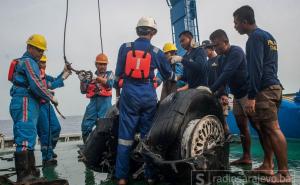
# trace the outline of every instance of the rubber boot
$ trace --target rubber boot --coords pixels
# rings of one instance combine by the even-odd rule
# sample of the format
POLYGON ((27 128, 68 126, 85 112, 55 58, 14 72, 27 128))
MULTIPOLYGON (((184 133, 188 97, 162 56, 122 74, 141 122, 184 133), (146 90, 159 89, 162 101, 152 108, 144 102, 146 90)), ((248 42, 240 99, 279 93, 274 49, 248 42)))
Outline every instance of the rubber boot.
POLYGON ((47 160, 43 160, 43 167, 45 167, 56 166, 57 164, 57 160, 52 158, 53 159, 47 160))
POLYGON ((27 182, 32 181, 36 179, 30 172, 29 167, 28 155, 28 151, 24 151, 20 152, 16 152, 14 153, 15 161, 15 167, 17 175, 17 182, 27 182))
POLYGON ((34 151, 28 151, 28 159, 29 169, 31 173, 31 175, 36 176, 34 177, 39 177, 40 175, 40 170, 36 168, 35 158, 34 151))
POLYGON ((53 158, 56 159, 58 157, 56 153, 53 152, 53 158))
POLYGON ((83 143, 86 144, 88 136, 89 135, 82 135, 83 143))

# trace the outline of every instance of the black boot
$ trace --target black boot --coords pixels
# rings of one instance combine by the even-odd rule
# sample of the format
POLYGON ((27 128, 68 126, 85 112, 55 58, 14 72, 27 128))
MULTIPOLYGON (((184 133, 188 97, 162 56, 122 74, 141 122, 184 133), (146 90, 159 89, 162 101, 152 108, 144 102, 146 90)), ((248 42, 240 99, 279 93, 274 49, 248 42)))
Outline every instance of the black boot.
POLYGON ((40 170, 36 168, 35 158, 34 151, 28 151, 28 157, 29 169, 31 173, 31 175, 36 176, 34 177, 39 177, 40 175, 40 170))
POLYGON ((89 135, 82 135, 83 143, 86 144, 88 136, 89 135))
POLYGON ((56 153, 53 152, 53 158, 56 159, 58 157, 56 153))
POLYGON ((26 182, 34 180, 36 178, 32 175, 31 174, 29 169, 28 152, 29 151, 23 151, 21 152, 16 152, 14 153, 15 159, 15 167, 17 175, 17 182, 26 182))
POLYGON ((43 167, 45 167, 56 166, 57 164, 57 160, 52 158, 53 159, 47 160, 43 160, 43 167))

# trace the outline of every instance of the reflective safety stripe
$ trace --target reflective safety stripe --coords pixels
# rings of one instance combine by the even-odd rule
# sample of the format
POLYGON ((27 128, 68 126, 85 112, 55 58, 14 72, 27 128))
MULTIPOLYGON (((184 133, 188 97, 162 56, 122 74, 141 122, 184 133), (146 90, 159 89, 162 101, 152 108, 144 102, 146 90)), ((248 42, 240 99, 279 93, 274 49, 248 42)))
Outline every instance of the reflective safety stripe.
POLYGON ((126 43, 126 47, 131 47, 132 46, 131 42, 127 42, 129 43, 126 43))
POLYGON ((23 97, 23 122, 27 122, 28 120, 28 98, 27 97, 23 97))
POLYGON ((131 146, 132 145, 134 141, 132 140, 118 139, 118 144, 126 146, 131 146))
POLYGON ((28 141, 23 141, 22 144, 22 151, 27 151, 28 143, 28 141))
POLYGON ((140 69, 141 59, 139 58, 138 57, 136 65, 136 69, 140 69))

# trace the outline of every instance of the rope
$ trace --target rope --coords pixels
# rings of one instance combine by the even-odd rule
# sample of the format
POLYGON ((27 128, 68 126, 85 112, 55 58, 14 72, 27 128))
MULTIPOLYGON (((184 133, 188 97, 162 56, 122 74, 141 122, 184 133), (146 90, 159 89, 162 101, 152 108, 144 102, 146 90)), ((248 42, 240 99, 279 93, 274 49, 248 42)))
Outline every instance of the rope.
POLYGON ((98 9, 99 23, 99 34, 100 38, 101 50, 102 54, 104 49, 103 47, 102 32, 101 18, 101 14, 99 13, 101 13, 100 8, 100 0, 97 0, 98 4, 98 9))
POLYGON ((65 19, 64 32, 63 47, 63 51, 64 59, 65 63, 69 64, 69 62, 67 61, 65 49, 66 47, 66 31, 67 27, 65 26, 67 26, 68 16, 68 6, 69 2, 70 1, 66 0, 66 4, 67 2, 66 7, 66 15, 65 19))

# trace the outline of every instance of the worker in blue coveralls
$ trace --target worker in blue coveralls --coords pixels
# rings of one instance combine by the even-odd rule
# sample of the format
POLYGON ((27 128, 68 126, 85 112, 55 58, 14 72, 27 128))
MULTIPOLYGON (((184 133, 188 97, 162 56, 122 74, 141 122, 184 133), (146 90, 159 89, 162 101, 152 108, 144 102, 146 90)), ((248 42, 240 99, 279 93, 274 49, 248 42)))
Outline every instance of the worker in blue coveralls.
MULTIPOLYGON (((156 77, 156 79, 158 86, 163 82, 163 87, 162 89, 160 101, 161 101, 170 94, 177 91, 177 89, 182 87, 185 86, 185 82, 181 81, 183 80, 178 80, 177 82, 169 81, 165 81, 160 74, 160 72, 157 72, 156 77)), ((177 54, 177 49, 174 43, 166 43, 163 47, 163 51, 165 55, 169 62, 170 62, 172 56, 178 55, 177 54)), ((172 69, 178 77, 183 75, 183 67, 181 63, 176 63, 174 64, 170 64, 172 69)))
MULTIPOLYGON (((120 77, 124 77, 124 81, 120 97, 119 104, 120 117, 119 118, 119 130, 116 165, 116 172, 115 174, 119 185, 123 185, 127 184, 129 176, 129 159, 130 153, 136 132, 139 131, 142 139, 143 139, 150 129, 157 105, 157 95, 153 84, 154 70, 158 69, 163 79, 176 81, 177 78, 175 74, 172 70, 168 61, 163 52, 158 48, 153 46, 150 42, 153 37, 157 32, 157 26, 155 20, 150 17, 142 17, 138 22, 136 29, 136 32, 139 38, 132 42, 122 44, 119 50, 118 59, 116 69, 116 85, 120 77)), ((146 163, 145 168, 145 177, 149 184, 153 184, 155 177, 150 163, 146 163)))
POLYGON ((246 104, 246 110, 251 116, 256 127, 259 127, 260 134, 261 136, 260 141, 264 150, 264 160, 262 165, 252 171, 252 173, 268 175, 272 175, 272 178, 267 178, 261 183, 270 184, 292 184, 292 179, 289 173, 288 167, 287 148, 286 139, 280 128, 278 118, 278 112, 282 97, 282 86, 277 76, 278 68, 278 52, 277 43, 273 36, 269 32, 257 27, 255 19, 254 10, 249 6, 242 6, 233 13, 235 29, 241 34, 248 34, 248 39, 246 45, 246 54, 249 77, 249 83, 248 96, 246 104), (274 174, 273 154, 275 154, 278 167, 278 173, 274 174))
POLYGON ((96 78, 89 81, 84 80, 86 79, 80 79, 81 81, 80 85, 81 93, 86 94, 86 97, 90 99, 90 101, 86 109, 82 122, 81 127, 83 141, 85 144, 89 135, 92 131, 94 126, 96 125, 97 119, 104 117, 107 111, 112 105, 112 91, 114 80, 114 75, 111 71, 107 71, 108 58, 105 54, 101 53, 96 58, 95 65, 97 69, 95 73, 96 78))
POLYGON ((179 56, 172 56, 171 61, 172 64, 177 62, 181 62, 184 68, 183 72, 183 76, 179 79, 184 81, 188 84, 183 87, 179 88, 178 91, 185 90, 191 88, 196 88, 200 86, 207 86, 208 81, 207 72, 207 57, 205 52, 203 48, 201 47, 197 47, 195 42, 193 38, 193 34, 189 31, 183 31, 183 32, 179 34, 180 43, 182 47, 186 50, 186 52, 183 57, 179 56))
POLYGON ((37 131, 36 128, 39 112, 40 100, 43 99, 47 101, 50 101, 56 105, 59 103, 43 83, 40 77, 40 71, 38 63, 47 47, 46 39, 42 35, 34 34, 27 41, 27 50, 21 58, 12 61, 10 66, 8 78, 13 84, 10 93, 12 98, 10 104, 10 113, 14 124, 13 128, 14 134, 14 141, 16 145, 16 152, 14 153, 15 159, 15 167, 17 175, 17 181, 21 183, 33 180, 39 177, 39 171, 35 166, 35 162, 34 149, 36 142, 37 131))
MULTIPOLYGON (((61 127, 58 119, 52 105, 47 100, 41 100, 40 111, 37 126, 37 133, 40 139, 42 156, 43 164, 44 167, 58 164, 56 159, 57 155, 54 152, 54 148, 55 148, 60 135, 61 127)), ((72 72, 65 67, 63 72, 56 78, 53 77, 46 74, 45 69, 46 71, 46 64, 47 58, 44 54, 39 62, 40 71, 41 73, 41 77, 42 81, 47 88, 51 90, 64 86, 64 80, 68 78, 71 73, 72 72)))

